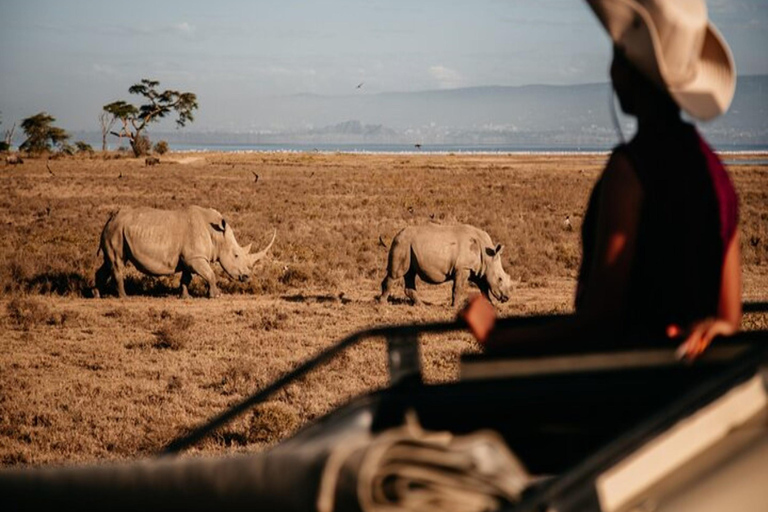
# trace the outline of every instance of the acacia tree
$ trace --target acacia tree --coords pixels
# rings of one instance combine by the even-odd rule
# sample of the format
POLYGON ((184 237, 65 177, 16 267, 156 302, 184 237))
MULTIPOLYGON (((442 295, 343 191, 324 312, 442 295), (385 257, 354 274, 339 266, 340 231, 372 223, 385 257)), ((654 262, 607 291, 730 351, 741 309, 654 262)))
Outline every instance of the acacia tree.
POLYGON ((121 100, 103 106, 103 110, 122 122, 122 129, 118 132, 110 132, 115 136, 128 138, 135 156, 140 156, 148 152, 149 146, 143 133, 148 124, 175 112, 178 116, 176 120, 177 127, 184 127, 186 123, 194 121, 193 111, 198 108, 196 94, 189 92, 183 92, 172 90, 158 91, 159 81, 142 79, 140 83, 135 84, 129 88, 129 93, 140 95, 148 102, 138 107, 121 100))
POLYGON ((33 153, 38 153, 51 150, 51 146, 61 146, 70 136, 64 129, 51 125, 56 119, 45 112, 41 112, 33 116, 27 118, 22 121, 21 127, 28 138, 20 145, 19 149, 33 153))

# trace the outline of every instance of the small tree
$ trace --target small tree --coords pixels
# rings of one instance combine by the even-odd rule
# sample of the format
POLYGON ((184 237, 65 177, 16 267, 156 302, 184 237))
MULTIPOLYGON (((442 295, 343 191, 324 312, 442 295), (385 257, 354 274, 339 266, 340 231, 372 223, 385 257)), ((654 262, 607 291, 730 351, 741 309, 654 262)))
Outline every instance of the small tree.
POLYGON ((161 140, 154 145, 154 152, 160 155, 162 155, 168 152, 169 148, 167 141, 163 140, 161 140))
POLYGON ((33 153, 38 153, 50 150, 52 146, 59 146, 66 142, 70 137, 64 129, 51 125, 56 119, 45 112, 42 112, 25 119, 21 122, 21 127, 28 138, 20 145, 19 149, 33 153))
POLYGON ((122 127, 120 131, 111 133, 119 137, 128 137, 135 156, 140 156, 146 154, 151 146, 147 146, 142 143, 143 132, 149 124, 175 112, 178 116, 176 123, 178 127, 184 127, 188 121, 194 122, 193 111, 198 108, 196 95, 190 92, 183 92, 172 90, 158 91, 159 82, 154 80, 142 79, 140 83, 135 84, 129 88, 129 93, 140 95, 148 102, 138 107, 121 100, 113 102, 104 106, 103 110, 122 122, 122 127))
POLYGON ((91 145, 83 141, 76 141, 75 144, 75 148, 78 153, 87 153, 92 154, 94 150, 93 149, 91 145))

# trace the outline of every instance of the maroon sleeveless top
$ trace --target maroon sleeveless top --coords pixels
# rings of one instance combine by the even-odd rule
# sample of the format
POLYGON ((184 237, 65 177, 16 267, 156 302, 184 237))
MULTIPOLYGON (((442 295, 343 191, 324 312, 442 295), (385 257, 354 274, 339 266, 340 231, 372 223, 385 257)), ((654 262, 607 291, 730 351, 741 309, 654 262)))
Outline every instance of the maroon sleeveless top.
MULTIPOLYGON (((649 335, 662 335, 669 324, 688 325, 691 321, 715 315, 718 307, 722 270, 726 249, 736 230, 738 218, 738 199, 731 181, 721 162, 691 124, 680 122, 657 131, 640 133, 628 144, 619 146, 614 151, 624 153, 629 159, 642 187, 643 197, 636 246, 631 272, 625 323, 627 332, 649 335)), ((585 295, 595 246, 601 178, 596 184, 592 192, 582 228, 583 256, 576 299, 577 312, 585 295)))

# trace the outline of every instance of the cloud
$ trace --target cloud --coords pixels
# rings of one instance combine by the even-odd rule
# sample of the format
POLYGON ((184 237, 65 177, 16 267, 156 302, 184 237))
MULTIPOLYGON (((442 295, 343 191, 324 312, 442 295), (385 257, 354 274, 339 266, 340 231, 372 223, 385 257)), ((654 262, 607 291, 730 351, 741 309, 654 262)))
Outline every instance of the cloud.
POLYGON ((185 21, 181 22, 173 25, 171 29, 179 35, 185 38, 195 38, 197 31, 197 27, 185 21))
POLYGON ((92 71, 94 75, 111 79, 118 78, 123 78, 123 75, 113 66, 106 64, 93 63, 92 66, 92 71))
POLYGON ((143 37, 177 37, 185 39, 201 39, 201 34, 197 27, 186 21, 181 21, 177 23, 158 25, 149 25, 145 24, 131 25, 110 24, 98 26, 84 26, 80 25, 64 26, 44 24, 34 24, 29 26, 33 29, 48 32, 54 32, 66 34, 80 34, 89 32, 94 34, 112 37, 124 37, 128 38, 143 37))
POLYGON ((431 77, 436 80, 440 89, 447 89, 460 87, 465 84, 465 80, 459 72, 453 69, 440 65, 430 66, 428 70, 431 77))

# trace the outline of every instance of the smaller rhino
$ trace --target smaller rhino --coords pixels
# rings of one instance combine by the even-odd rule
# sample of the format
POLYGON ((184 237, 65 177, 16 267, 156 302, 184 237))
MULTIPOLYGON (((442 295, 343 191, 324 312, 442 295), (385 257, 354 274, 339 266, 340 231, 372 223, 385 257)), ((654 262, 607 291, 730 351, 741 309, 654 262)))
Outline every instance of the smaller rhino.
POLYGON ((500 302, 507 302, 514 284, 502 266, 501 256, 504 246, 494 245, 489 235, 484 231, 470 225, 450 225, 428 224, 429 225, 406 227, 393 238, 388 257, 387 275, 382 282, 382 294, 376 299, 380 302, 384 302, 390 294, 394 282, 403 277, 405 282, 405 294, 415 304, 421 303, 416 291, 415 280, 417 276, 427 283, 439 284, 453 280, 452 306, 456 306, 463 294, 466 283, 470 281, 477 285, 483 295, 487 297, 491 294, 500 302))
POLYGON ((23 159, 18 155, 14 154, 6 157, 5 161, 7 166, 8 165, 16 165, 23 164, 23 159))

